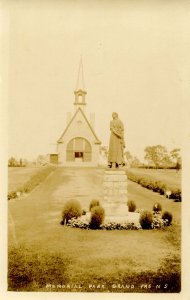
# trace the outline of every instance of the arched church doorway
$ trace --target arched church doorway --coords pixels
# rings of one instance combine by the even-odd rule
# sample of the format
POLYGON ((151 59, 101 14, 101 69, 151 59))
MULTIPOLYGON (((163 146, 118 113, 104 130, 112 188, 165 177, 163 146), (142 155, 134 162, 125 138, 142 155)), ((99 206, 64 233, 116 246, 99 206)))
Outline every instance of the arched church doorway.
POLYGON ((76 137, 69 141, 68 145, 67 143, 66 156, 66 161, 74 162, 72 161, 86 162, 90 162, 92 159, 92 151, 91 144, 85 139, 80 137, 76 137))

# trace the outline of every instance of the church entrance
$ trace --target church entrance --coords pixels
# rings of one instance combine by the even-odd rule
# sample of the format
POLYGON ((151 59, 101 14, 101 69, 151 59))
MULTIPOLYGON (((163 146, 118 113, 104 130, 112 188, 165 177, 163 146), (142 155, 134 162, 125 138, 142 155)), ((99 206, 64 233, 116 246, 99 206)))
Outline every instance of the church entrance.
POLYGON ((68 143, 66 151, 66 161, 84 162, 90 162, 92 159, 92 151, 90 143, 85 139, 80 137, 78 137, 73 139, 68 143))
POLYGON ((75 158, 75 161, 83 161, 83 152, 75 152, 74 154, 75 158))

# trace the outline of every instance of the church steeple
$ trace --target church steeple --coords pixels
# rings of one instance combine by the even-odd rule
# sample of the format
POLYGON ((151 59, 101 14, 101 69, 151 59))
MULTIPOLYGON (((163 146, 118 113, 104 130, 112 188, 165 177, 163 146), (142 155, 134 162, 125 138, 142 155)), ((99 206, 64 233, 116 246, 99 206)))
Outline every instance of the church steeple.
POLYGON ((83 109, 86 104, 85 99, 85 97, 87 93, 85 90, 84 80, 83 65, 82 61, 82 57, 81 56, 79 67, 78 75, 77 79, 76 88, 74 92, 75 96, 75 100, 74 105, 77 107, 75 108, 81 107, 83 109))

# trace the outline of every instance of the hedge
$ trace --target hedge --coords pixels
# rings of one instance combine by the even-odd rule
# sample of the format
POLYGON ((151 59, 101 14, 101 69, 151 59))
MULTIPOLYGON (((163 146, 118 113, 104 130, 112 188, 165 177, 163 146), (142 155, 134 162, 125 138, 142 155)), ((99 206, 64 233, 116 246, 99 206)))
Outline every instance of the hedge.
POLYGON ((133 173, 128 171, 127 174, 128 179, 141 185, 141 186, 151 190, 158 193, 162 195, 166 195, 166 191, 169 190, 171 191, 170 199, 175 199, 176 202, 182 200, 181 195, 181 190, 179 189, 174 188, 174 189, 168 187, 162 182, 157 180, 151 179, 141 175, 137 175, 133 173))
POLYGON ((48 166, 44 167, 37 173, 31 177, 28 181, 24 183, 21 187, 17 188, 17 190, 9 192, 7 196, 8 200, 16 198, 23 194, 31 192, 32 190, 47 178, 47 177, 51 172, 55 170, 55 167, 53 166, 48 166))

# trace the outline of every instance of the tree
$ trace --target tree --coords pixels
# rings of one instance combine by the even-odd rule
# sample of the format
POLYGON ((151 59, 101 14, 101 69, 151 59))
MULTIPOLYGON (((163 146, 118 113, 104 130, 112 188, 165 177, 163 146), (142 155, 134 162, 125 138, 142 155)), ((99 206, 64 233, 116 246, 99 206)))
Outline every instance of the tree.
POLYGON ((132 154, 128 151, 127 151, 125 152, 124 153, 124 158, 127 164, 128 165, 133 168, 137 168, 141 166, 142 166, 142 164, 139 159, 135 156, 131 155, 132 154))
POLYGON ((100 149, 100 154, 107 158, 108 156, 108 147, 106 146, 101 146, 100 149))
POLYGON ((170 154, 171 160, 172 160, 176 167, 176 169, 180 169, 181 167, 181 162, 182 164, 181 160, 181 156, 180 152, 181 150, 180 148, 177 148, 173 149, 171 152, 170 150, 170 154))
POLYGON ((21 168, 23 166, 23 162, 22 158, 20 158, 20 161, 19 164, 21 168))
POLYGON ((36 160, 36 164, 38 165, 42 165, 43 166, 47 164, 48 162, 48 160, 47 155, 38 155, 37 159, 36 160))
POLYGON ((182 164, 180 159, 178 159, 176 163, 176 167, 175 165, 176 171, 178 171, 182 168, 182 164))
POLYGON ((25 167, 29 164, 28 163, 27 159, 20 158, 20 162, 19 166, 21 167, 25 167))
POLYGON ((9 167, 14 167, 18 166, 18 160, 17 162, 16 158, 12 157, 10 159, 9 157, 8 164, 9 167))
POLYGON ((142 166, 142 164, 139 159, 135 156, 132 161, 131 163, 131 167, 133 168, 137 168, 141 166, 142 166))
POLYGON ((170 156, 173 163, 173 167, 175 167, 177 171, 178 170, 181 169, 182 163, 181 155, 180 153, 181 149, 180 148, 176 148, 171 151, 170 152, 170 156))
POLYGON ((133 157, 129 151, 126 151, 124 154, 124 158, 128 165, 131 166, 132 160, 133 162, 133 157))
POLYGON ((149 165, 154 167, 157 168, 164 168, 168 167, 169 164, 171 164, 171 161, 167 151, 166 147, 165 147, 161 145, 157 145, 153 146, 150 146, 146 147, 144 151, 145 151, 145 157, 144 157, 147 161, 149 165))
POLYGON ((176 163, 180 157, 180 148, 176 148, 174 149, 171 151, 170 150, 170 155, 173 160, 175 160, 176 163))

